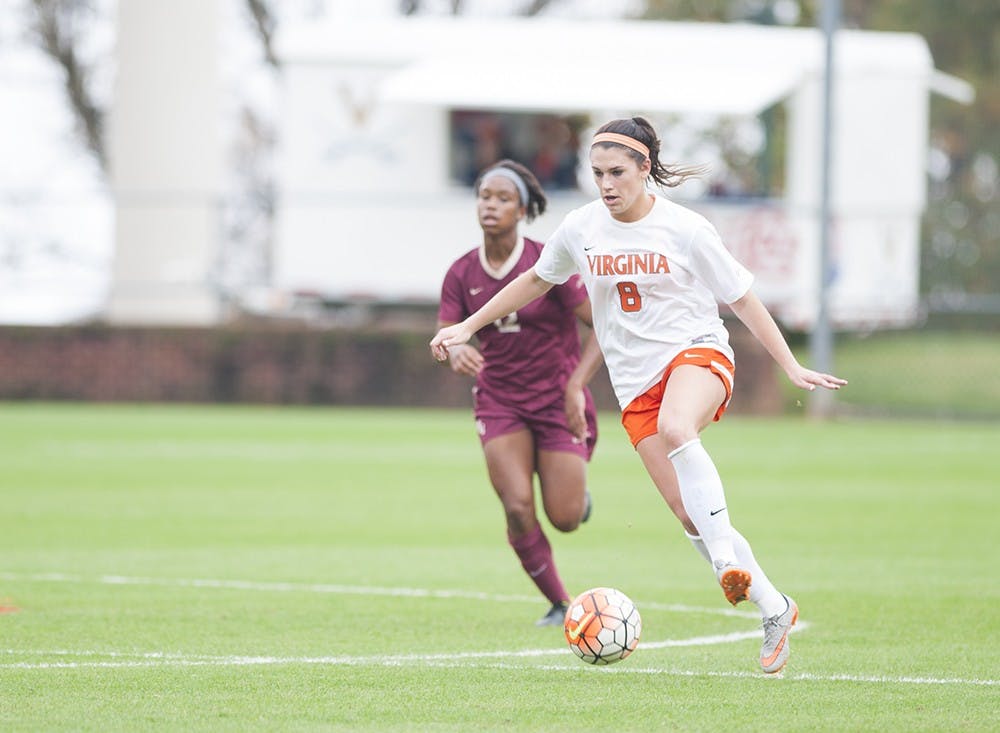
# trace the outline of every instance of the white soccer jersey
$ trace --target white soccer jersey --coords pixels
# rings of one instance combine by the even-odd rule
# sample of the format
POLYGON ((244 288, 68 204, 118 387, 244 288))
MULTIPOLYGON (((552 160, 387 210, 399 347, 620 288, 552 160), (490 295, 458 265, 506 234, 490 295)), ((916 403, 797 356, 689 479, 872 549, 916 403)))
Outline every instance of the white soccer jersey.
POLYGON ((625 223, 613 219, 601 199, 570 212, 546 244, 534 268, 539 278, 558 285, 579 271, 591 298, 595 329, 621 409, 661 379, 667 364, 683 349, 699 346, 717 349, 734 359, 718 308, 718 302, 733 303, 749 291, 754 277, 727 251, 714 227, 703 216, 657 195, 651 212, 637 222, 625 223))

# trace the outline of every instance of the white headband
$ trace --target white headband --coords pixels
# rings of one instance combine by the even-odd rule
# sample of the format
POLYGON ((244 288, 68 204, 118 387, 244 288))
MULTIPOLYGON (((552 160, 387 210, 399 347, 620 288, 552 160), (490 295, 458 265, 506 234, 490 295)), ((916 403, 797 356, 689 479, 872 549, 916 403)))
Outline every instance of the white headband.
POLYGON ((519 193, 521 206, 526 206, 529 201, 528 189, 522 178, 514 171, 503 166, 499 166, 485 172, 482 177, 481 185, 486 182, 489 178, 497 176, 503 177, 514 183, 519 193))

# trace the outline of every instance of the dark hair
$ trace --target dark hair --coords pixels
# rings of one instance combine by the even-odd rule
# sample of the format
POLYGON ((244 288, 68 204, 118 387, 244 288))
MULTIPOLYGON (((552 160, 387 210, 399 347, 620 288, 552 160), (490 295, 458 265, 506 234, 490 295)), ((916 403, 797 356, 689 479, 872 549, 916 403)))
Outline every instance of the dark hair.
POLYGON ((528 202, 521 202, 526 211, 526 219, 529 223, 545 212, 547 205, 547 198, 536 176, 525 166, 511 159, 502 159, 484 169, 478 176, 474 183, 474 190, 478 193, 482 181, 486 173, 497 168, 506 168, 514 172, 523 180, 528 192, 528 202))
MULTIPOLYGON (((697 177, 705 172, 704 166, 666 166, 659 160, 660 142, 651 123, 641 116, 625 119, 615 119, 598 128, 597 133, 608 132, 622 134, 637 140, 648 147, 651 166, 649 177, 661 187, 676 187, 689 178, 697 177)), ((612 142, 603 141, 596 144, 606 147, 616 146, 624 150, 641 166, 646 158, 642 153, 627 146, 612 142)))

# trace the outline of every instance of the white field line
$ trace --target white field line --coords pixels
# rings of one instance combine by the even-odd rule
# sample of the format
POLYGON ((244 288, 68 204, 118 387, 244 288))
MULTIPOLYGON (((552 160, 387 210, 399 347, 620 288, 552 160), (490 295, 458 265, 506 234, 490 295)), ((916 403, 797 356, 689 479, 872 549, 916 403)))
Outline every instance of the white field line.
MULTIPOLYGON (((151 653, 136 655, 93 652, 0 650, 0 654, 20 654, 38 657, 55 656, 90 656, 105 657, 103 661, 73 661, 0 663, 0 668, 54 668, 176 666, 274 664, 398 665, 414 661, 421 664, 496 658, 524 658, 566 653, 566 647, 555 649, 447 654, 441 655, 407 655, 364 657, 279 658, 273 657, 216 657, 197 655, 151 653)), ((316 584, 274 583, 234 580, 202 579, 171 579, 109 575, 90 577, 58 573, 20 575, 11 573, 0 573, 0 580, 42 582, 181 587, 246 590, 269 592, 295 592, 442 598, 458 598, 499 602, 538 602, 534 596, 501 595, 455 590, 438 590, 316 584)), ((643 643, 643 649, 723 644, 761 637, 761 629, 750 631, 643 643)), ((640 607, 682 613, 717 613, 721 610, 672 604, 641 603, 640 607)), ((758 619, 756 614, 722 609, 725 615, 758 619)), ((808 625, 801 621, 795 631, 805 629, 808 625)))
MULTIPOLYGON (((407 597, 441 599, 458 599, 494 602, 528 602, 537 604, 540 600, 535 596, 492 594, 474 591, 442 589, 438 590, 414 588, 317 584, 214 579, 159 578, 107 575, 89 577, 78 575, 59 573, 18 574, 0 572, 0 581, 17 582, 43 582, 112 585, 123 585, 200 588, 265 592, 407 597)), ((752 619, 760 619, 757 613, 727 608, 712 608, 651 602, 635 602, 638 607, 645 609, 681 613, 695 613, 752 619)))
MULTIPOLYGON (((295 665, 402 667, 408 665, 416 665, 458 669, 479 668, 525 671, 526 669, 574 673, 597 669, 602 673, 688 677, 768 679, 809 682, 841 682, 865 684, 993 687, 1000 686, 1000 680, 873 675, 821 674, 806 673, 769 675, 746 671, 715 672, 653 667, 638 667, 628 662, 610 667, 590 668, 575 660, 568 664, 551 664, 526 666, 491 660, 570 654, 567 650, 542 649, 511 652, 493 652, 419 655, 288 657, 258 656, 219 656, 158 653, 140 653, 7 650, 0 650, 0 656, 103 657, 99 660, 0 663, 0 669, 40 670, 63 669, 237 667, 295 665)), ((658 642, 658 646, 670 645, 677 646, 711 643, 712 636, 699 639, 658 642)), ((655 645, 645 644, 645 649, 655 645)))
MULTIPOLYGON (((221 656, 156 652, 137 652, 0 649, 0 656, 56 657, 57 661, 0 662, 0 669, 42 670, 47 669, 271 666, 282 665, 385 666, 421 665, 454 668, 470 667, 524 670, 524 666, 489 660, 566 655, 569 650, 548 648, 511 651, 392 655, 298 657, 254 656, 221 656)), ((90 577, 57 573, 29 574, 0 573, 0 580, 205 588, 277 592, 294 592, 467 599, 497 602, 538 602, 534 596, 502 595, 468 591, 288 583, 266 583, 240 580, 151 578, 108 575, 90 577)), ((692 677, 785 679, 799 681, 846 682, 884 684, 998 686, 1000 680, 987 679, 936 678, 872 675, 819 675, 807 673, 770 676, 752 672, 712 672, 626 665, 600 668, 604 672, 692 677)), ((641 643, 644 650, 729 643, 761 637, 761 630, 641 643)), ((644 608, 683 613, 709 613, 757 619, 757 613, 644 602, 636 604, 644 608)), ((575 660, 569 664, 531 665, 529 669, 576 672, 589 669, 575 660)), ((808 628, 808 622, 800 621, 792 631, 798 632, 808 628)))
MULTIPOLYGON (((79 657, 104 657, 111 659, 143 660, 164 663, 171 662, 217 664, 339 664, 350 665, 424 663, 435 661, 455 661, 473 659, 506 658, 528 658, 567 654, 569 650, 561 646, 557 648, 497 651, 386 655, 299 657, 247 656, 227 656, 158 652, 137 652, 53 650, 34 650, 0 649, 0 656, 79 657)), ((760 636, 760 631, 748 631, 681 639, 642 643, 642 649, 657 649, 670 647, 701 646, 735 642, 760 636)))
MULTIPOLYGON (((284 664, 375 665, 400 665, 411 663, 454 662, 458 661, 499 658, 529 658, 567 654, 568 648, 554 648, 498 651, 389 655, 300 657, 248 656, 222 656, 157 652, 118 652, 112 651, 34 650, 0 649, 0 656, 71 657, 101 657, 110 661, 86 662, 0 663, 0 668, 39 668, 103 666, 176 666, 284 664)), ((736 642, 759 637, 761 631, 752 631, 641 643, 643 649, 658 649, 671 647, 702 646, 736 642)))

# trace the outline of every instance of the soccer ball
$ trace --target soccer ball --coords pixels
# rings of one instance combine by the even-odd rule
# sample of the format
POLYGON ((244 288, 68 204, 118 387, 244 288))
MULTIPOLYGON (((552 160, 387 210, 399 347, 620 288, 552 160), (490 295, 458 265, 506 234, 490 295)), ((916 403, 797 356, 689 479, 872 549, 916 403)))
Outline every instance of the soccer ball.
POLYGON ((564 619, 564 633, 571 650, 585 662, 597 665, 606 665, 622 660, 631 654, 637 646, 641 632, 641 617, 634 603, 622 592, 613 588, 598 587, 583 592, 570 603, 564 619))

